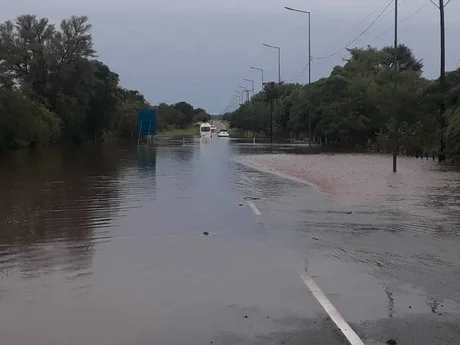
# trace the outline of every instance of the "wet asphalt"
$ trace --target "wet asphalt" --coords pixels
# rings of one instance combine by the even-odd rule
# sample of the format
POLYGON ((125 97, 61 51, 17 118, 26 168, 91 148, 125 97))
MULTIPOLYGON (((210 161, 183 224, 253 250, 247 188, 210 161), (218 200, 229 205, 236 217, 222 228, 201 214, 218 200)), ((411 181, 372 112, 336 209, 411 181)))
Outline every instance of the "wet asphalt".
POLYGON ((1 344, 27 345, 90 344, 98 345, 155 344, 305 344, 332 345, 349 343, 301 279, 303 273, 312 277, 324 293, 365 344, 402 344, 407 345, 460 344, 460 242, 456 220, 446 214, 445 226, 429 219, 371 205, 354 209, 339 206, 312 187, 240 164, 239 158, 246 153, 265 152, 260 148, 226 138, 173 140, 164 137, 155 147, 57 150, 31 155, 22 154, 1 160, 0 273, 0 326, 1 344), (261 213, 256 214, 250 203, 261 213))

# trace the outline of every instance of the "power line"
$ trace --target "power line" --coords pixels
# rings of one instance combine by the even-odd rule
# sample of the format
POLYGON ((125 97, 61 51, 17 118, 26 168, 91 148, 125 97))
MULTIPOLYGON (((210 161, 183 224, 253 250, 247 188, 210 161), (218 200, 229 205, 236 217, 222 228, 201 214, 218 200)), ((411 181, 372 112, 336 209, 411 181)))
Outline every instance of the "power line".
MULTIPOLYGON (((414 16, 420 12, 424 9, 430 5, 428 4, 425 5, 421 7, 417 10, 408 16, 403 19, 399 22, 400 24, 406 21, 414 16)), ((375 37, 374 39, 377 39, 383 36, 388 33, 391 29, 384 31, 383 33, 375 37)))
MULTIPOLYGON (((408 20, 420 12, 424 9, 430 5, 426 4, 400 21, 399 23, 402 23, 408 20)), ((309 65, 308 63, 297 76, 293 78, 286 82, 291 82, 297 79, 305 72, 309 65)), ((349 31, 351 32, 352 31, 366 20, 370 16, 376 13, 378 9, 379 9, 383 7, 384 6, 380 6, 379 8, 371 14, 359 24, 355 26, 356 27, 349 31)), ((359 37, 352 42, 348 44, 348 46, 343 49, 340 50, 341 53, 344 50, 362 36, 357 36, 359 37)), ((381 35, 375 37, 374 39, 376 39, 386 34, 389 30, 384 31, 381 35)), ((399 7, 406 2, 408 1, 406 0, 401 3, 397 6, 399 7)), ((388 8, 391 3, 386 6, 383 12, 388 8)), ((323 59, 328 57, 323 57, 325 58, 313 58, 318 60, 323 59)), ((394 12, 393 8, 389 13, 394 12)), ((366 32, 366 30, 370 28, 368 27, 362 34, 366 32)), ((341 37, 345 37, 348 33, 343 36, 341 37)), ((374 25, 377 21, 376 19, 374 25)))
POLYGON ((386 1, 376 9, 360 22, 354 26, 351 30, 348 31, 339 38, 338 39, 333 41, 334 42, 330 44, 323 50, 326 50, 334 44, 334 43, 339 41, 344 38, 349 34, 359 27, 359 26, 365 22, 372 16, 385 6, 386 2, 386 1))
MULTIPOLYGON (((380 22, 384 19, 389 15, 395 11, 395 8, 392 8, 392 9, 380 18, 381 19, 377 21, 376 24, 380 22)), ((403 0, 402 2, 398 3, 397 7, 398 9, 409 0, 403 0)), ((390 24, 394 24, 394 22, 392 18, 388 23, 390 24)))
MULTIPOLYGON (((382 18, 376 22, 376 23, 380 21, 395 11, 395 8, 392 8, 389 12, 382 16, 382 18)), ((398 2, 397 8, 399 9, 402 5, 408 1, 409 0, 404 0, 399 3, 398 2)))
MULTIPOLYGON (((335 42, 339 41, 350 33, 352 32, 362 24, 367 21, 367 20, 381 9, 387 4, 387 6, 384 10, 383 12, 388 8, 389 4, 388 5, 386 1, 376 9, 360 22, 335 41, 335 42)), ((297 76, 287 81, 287 82, 291 82, 297 79, 306 71, 309 66, 311 62, 311 61, 305 65, 305 66, 297 76)), ((325 49, 329 48, 329 47, 334 44, 329 44, 325 49)), ((407 1, 408 0, 404 0, 403 3, 407 1)))
POLYGON ((329 58, 338 54, 342 52, 348 48, 348 47, 354 43, 360 38, 378 21, 393 2, 393 0, 391 0, 384 9, 380 13, 376 18, 375 20, 371 22, 369 26, 362 32, 353 40, 350 42, 343 48, 329 55, 322 57, 317 57, 313 59, 317 60, 320 60, 329 58))
POLYGON ((311 62, 309 62, 296 77, 291 79, 287 81, 289 83, 297 79, 306 71, 309 66, 311 62))

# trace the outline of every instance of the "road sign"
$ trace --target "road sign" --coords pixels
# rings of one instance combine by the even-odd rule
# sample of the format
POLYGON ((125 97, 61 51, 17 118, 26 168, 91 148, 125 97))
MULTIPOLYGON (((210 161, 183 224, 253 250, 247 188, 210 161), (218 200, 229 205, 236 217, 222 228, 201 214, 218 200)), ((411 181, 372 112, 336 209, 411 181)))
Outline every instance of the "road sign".
POLYGON ((139 135, 156 135, 156 109, 140 109, 142 110, 138 110, 138 127, 139 135))

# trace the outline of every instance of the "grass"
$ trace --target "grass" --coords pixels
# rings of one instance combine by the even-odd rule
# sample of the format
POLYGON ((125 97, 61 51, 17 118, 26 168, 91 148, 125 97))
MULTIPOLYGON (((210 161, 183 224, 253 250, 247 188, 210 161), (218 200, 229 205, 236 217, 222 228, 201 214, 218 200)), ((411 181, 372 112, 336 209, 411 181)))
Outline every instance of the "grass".
POLYGON ((196 126, 192 126, 182 129, 169 129, 164 131, 158 132, 158 135, 168 135, 172 136, 187 135, 198 135, 199 133, 198 127, 196 126))
POLYGON ((240 129, 234 128, 230 128, 229 131, 230 136, 234 138, 251 138, 256 137, 256 138, 261 137, 263 136, 259 133, 257 133, 250 131, 245 131, 240 129))

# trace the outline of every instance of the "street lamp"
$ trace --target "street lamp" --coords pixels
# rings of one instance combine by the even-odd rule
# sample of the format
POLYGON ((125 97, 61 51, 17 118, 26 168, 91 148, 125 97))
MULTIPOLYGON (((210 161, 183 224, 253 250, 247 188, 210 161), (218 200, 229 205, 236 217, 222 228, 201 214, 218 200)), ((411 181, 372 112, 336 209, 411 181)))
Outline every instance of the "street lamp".
POLYGON ((308 16, 308 52, 309 64, 308 62, 309 70, 309 85, 311 82, 311 62, 312 58, 311 53, 311 12, 292 8, 290 7, 285 7, 286 10, 292 11, 300 13, 307 14, 308 16))
POLYGON ((247 101, 249 101, 249 91, 246 87, 242 86, 238 86, 238 88, 242 88, 246 93, 247 97, 247 101))
POLYGON ((261 79, 262 81, 261 86, 261 90, 263 90, 264 76, 264 70, 262 68, 252 67, 253 66, 249 67, 254 70, 256 70, 261 71, 262 79, 261 79))
POLYGON ((252 91, 254 97, 254 80, 250 80, 250 79, 243 78, 243 80, 247 81, 252 83, 252 91))
POLYGON ((271 45, 270 45, 263 43, 263 45, 270 48, 277 49, 278 51, 278 78, 279 84, 281 83, 280 68, 280 49, 281 51, 280 47, 275 46, 271 45))
MULTIPOLYGON (((311 63, 312 59, 311 52, 311 12, 292 8, 290 7, 285 7, 286 10, 292 11, 300 13, 307 14, 308 16, 308 60, 309 58, 308 67, 309 72, 308 77, 308 83, 310 86, 311 82, 311 63)), ((311 115, 309 111, 309 146, 311 146, 312 142, 311 121, 311 115)))
POLYGON ((240 100, 240 104, 243 104, 244 102, 243 96, 244 96, 242 91, 235 91, 239 94, 237 96, 240 100))

